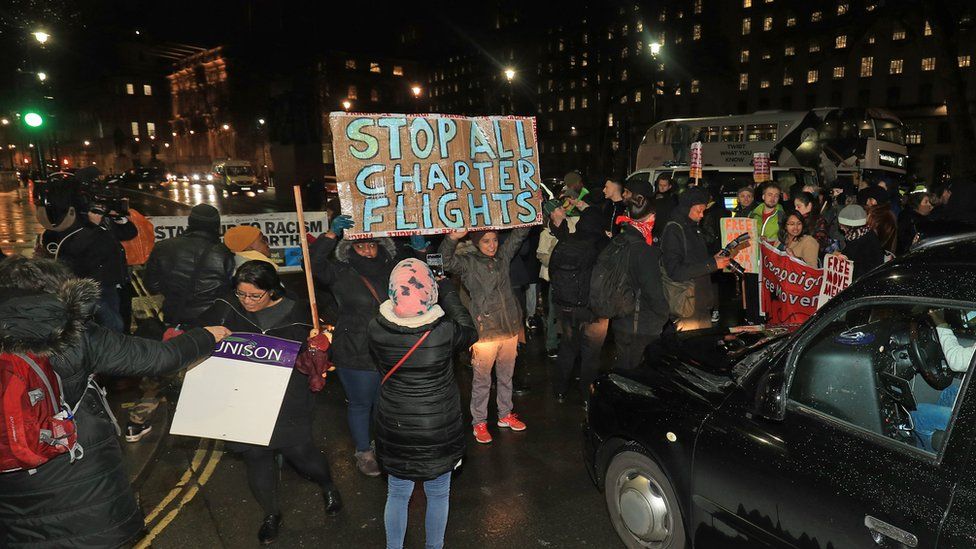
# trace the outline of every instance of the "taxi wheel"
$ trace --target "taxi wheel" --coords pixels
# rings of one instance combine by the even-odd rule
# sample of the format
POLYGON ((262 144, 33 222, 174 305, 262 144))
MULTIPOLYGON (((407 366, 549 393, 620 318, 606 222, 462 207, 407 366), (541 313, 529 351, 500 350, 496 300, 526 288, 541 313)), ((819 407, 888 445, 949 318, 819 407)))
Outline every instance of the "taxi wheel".
POLYGON ((687 545, 683 521, 674 490, 666 476, 657 464, 646 455, 627 449, 613 457, 605 477, 605 497, 611 521, 620 538, 629 549, 682 549, 687 545))

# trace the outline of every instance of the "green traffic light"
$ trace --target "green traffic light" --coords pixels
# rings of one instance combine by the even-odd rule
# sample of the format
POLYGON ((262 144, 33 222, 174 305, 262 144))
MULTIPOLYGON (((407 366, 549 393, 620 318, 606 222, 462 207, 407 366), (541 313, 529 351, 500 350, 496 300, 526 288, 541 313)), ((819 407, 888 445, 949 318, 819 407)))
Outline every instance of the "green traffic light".
POLYGON ((41 115, 35 112, 29 112, 24 115, 24 122, 29 126, 33 128, 40 127, 44 122, 44 121, 41 115))

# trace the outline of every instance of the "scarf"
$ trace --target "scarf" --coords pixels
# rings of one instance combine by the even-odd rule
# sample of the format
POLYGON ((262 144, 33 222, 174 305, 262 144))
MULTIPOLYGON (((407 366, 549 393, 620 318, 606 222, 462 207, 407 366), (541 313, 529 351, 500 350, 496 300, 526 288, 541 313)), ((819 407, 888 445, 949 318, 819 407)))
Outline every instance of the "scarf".
POLYGON ((844 236, 844 240, 848 242, 852 242, 866 235, 871 229, 869 226, 865 225, 863 226, 854 228, 850 228, 844 236))
POLYGON ((618 215, 615 220, 615 225, 628 224, 639 231, 644 238, 647 245, 652 246, 653 242, 652 230, 654 225, 654 219, 644 222, 632 219, 631 217, 624 215, 618 215))

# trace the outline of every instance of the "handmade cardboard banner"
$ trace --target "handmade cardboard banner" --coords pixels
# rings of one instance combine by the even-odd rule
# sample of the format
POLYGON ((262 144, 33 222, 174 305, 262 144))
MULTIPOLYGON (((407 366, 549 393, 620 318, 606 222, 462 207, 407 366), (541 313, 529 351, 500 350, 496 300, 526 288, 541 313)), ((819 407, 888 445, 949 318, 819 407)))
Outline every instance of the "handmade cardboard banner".
MULTIPOLYGON (((221 215, 221 236, 229 228, 241 225, 249 225, 259 228, 268 240, 272 255, 272 259, 278 267, 280 272, 296 272, 301 270, 302 258, 299 227, 296 212, 281 212, 275 213, 240 215, 221 215)), ((182 235, 187 229, 187 216, 159 216, 149 218, 153 225, 156 242, 182 235)), ((307 231, 314 236, 323 233, 329 229, 327 212, 304 212, 307 231)))
POLYGON ((334 112, 330 114, 341 212, 352 217, 354 226, 343 235, 348 239, 442 233, 460 229, 512 228, 542 223, 539 158, 534 117, 466 117, 442 115, 365 114, 334 112))
POLYGON ((302 344, 294 341, 253 333, 235 333, 220 342, 211 357, 192 367, 186 373, 170 432, 174 434, 254 444, 267 446, 270 441, 293 367, 302 344))
POLYGON ((753 154, 754 182, 757 183, 763 183, 771 180, 771 173, 769 153, 758 152, 753 154))
POLYGON ((703 162, 702 157, 702 142, 697 141, 690 144, 690 155, 689 178, 697 180, 701 179, 703 162))
POLYGON ((763 241, 761 256, 762 267, 761 274, 761 309, 767 316, 767 324, 777 325, 782 324, 800 324, 817 311, 824 270, 809 266, 802 262, 768 244, 763 241))
POLYGON ((828 254, 824 258, 823 281, 819 296, 818 309, 852 283, 853 279, 853 261, 839 255, 828 254))
POLYGON ((733 259, 743 267, 745 273, 759 273, 759 259, 760 253, 759 249, 758 224, 757 220, 746 217, 732 217, 730 218, 722 218, 720 227, 721 235, 721 243, 723 247, 736 238, 745 233, 750 235, 749 244, 739 249, 733 259))

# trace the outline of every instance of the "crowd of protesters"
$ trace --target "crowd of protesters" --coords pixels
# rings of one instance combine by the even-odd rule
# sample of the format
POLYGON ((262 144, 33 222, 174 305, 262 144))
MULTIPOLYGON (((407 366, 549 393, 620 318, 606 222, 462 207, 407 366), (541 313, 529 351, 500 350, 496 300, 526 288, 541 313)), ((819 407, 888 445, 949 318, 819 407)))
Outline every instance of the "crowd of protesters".
MULTIPOLYGON (((725 216, 755 219, 761 239, 811 267, 820 266, 828 253, 850 258, 857 279, 895 254, 907 253, 923 236, 938 233, 937 222, 973 222, 973 186, 937 185, 903 194, 883 180, 827 188, 798 184, 783 189, 774 182, 722 190, 703 180, 682 189, 667 177, 654 181, 611 178, 586 182, 572 172, 559 196, 544 202, 542 227, 450 232, 435 245, 422 237, 345 240, 352 218, 334 217, 327 232, 309 239, 316 292, 330 293, 335 302, 331 348, 326 362, 306 343, 289 381, 270 445, 227 444, 244 459, 249 487, 262 511, 258 539, 266 545, 277 538, 282 522, 276 458, 281 457, 321 487, 327 516, 341 512, 342 501, 328 462, 311 435, 314 406, 328 366, 334 366, 346 400, 346 421, 356 467, 364 477, 387 476, 386 531, 388 548, 402 547, 407 525, 407 505, 417 482, 427 495, 426 547, 443 547, 452 477, 465 455, 467 418, 475 443, 492 443, 489 402, 495 377, 494 427, 522 433, 528 426, 515 410, 527 334, 538 333, 552 362, 551 388, 556 402, 583 401, 600 369, 638 369, 647 346, 677 332, 711 327, 720 320, 720 274, 731 262, 722 248, 720 225, 725 216), (468 362, 471 368, 471 395, 462 399, 455 367, 468 362), (428 253, 439 253, 444 273, 426 264, 428 253), (734 191, 735 207, 726 210, 725 194, 734 191)), ((155 245, 143 272, 147 289, 163 296, 160 342, 132 337, 126 257, 121 242, 135 237, 123 210, 65 184, 64 196, 51 195, 39 213, 45 228, 36 253, 51 259, 0 258, 0 321, 13 330, 0 339, 0 353, 49 353, 65 383, 66 400, 81 401, 77 420, 89 451, 79 468, 58 457, 35 473, 0 473, 0 545, 56 541, 57 534, 88 545, 117 545, 133 541, 143 523, 121 468, 119 446, 99 392, 85 390, 91 373, 143 377, 143 396, 130 413, 124 438, 136 443, 149 433, 164 387, 179 384, 179 369, 207 355, 231 331, 258 332, 305 342, 313 324, 307 302, 283 286, 264 235, 255 227, 234 227, 221 236, 220 213, 210 205, 196 205, 189 214, 187 232, 155 245), (56 498, 76 504, 85 499, 102 502, 63 511, 52 503, 56 498), (77 486, 78 499, 58 497, 58 486, 77 486), (60 512, 55 535, 51 519, 60 512)), ((746 321, 762 321, 749 304, 758 298, 747 274, 746 321)))

